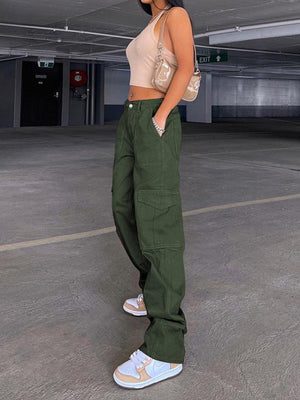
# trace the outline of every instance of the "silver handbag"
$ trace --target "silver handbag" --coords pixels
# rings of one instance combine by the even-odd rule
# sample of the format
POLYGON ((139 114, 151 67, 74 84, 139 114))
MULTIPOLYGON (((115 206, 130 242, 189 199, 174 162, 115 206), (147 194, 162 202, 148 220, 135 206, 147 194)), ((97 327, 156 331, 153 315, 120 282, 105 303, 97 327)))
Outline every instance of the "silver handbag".
MULTIPOLYGON (((162 57, 163 39, 164 25, 168 14, 167 12, 164 19, 160 30, 160 34, 158 42, 159 55, 156 58, 156 62, 152 79, 151 83, 154 88, 159 90, 163 92, 167 91, 174 74, 177 68, 177 66, 171 63, 166 59, 162 57)), ((195 45, 194 46, 194 62, 195 60, 194 66, 196 67, 184 94, 181 100, 190 101, 194 101, 197 97, 200 85, 201 79, 201 73, 198 67, 195 45)))

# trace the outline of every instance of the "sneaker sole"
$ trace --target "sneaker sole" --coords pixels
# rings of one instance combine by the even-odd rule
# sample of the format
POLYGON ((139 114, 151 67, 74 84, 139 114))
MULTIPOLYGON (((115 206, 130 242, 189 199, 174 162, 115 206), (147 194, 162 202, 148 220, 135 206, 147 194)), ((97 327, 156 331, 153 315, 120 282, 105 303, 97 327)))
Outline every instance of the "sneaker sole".
POLYGON ((123 306, 124 311, 126 311, 126 312, 131 314, 135 316, 145 316, 147 315, 147 311, 134 311, 126 307, 124 303, 123 306))
POLYGON ((148 386, 166 379, 173 377, 177 375, 181 372, 183 368, 182 365, 180 365, 168 371, 158 375, 144 382, 138 383, 126 383, 122 381, 119 380, 115 374, 114 372, 113 374, 113 378, 116 383, 120 386, 130 389, 140 389, 148 386))

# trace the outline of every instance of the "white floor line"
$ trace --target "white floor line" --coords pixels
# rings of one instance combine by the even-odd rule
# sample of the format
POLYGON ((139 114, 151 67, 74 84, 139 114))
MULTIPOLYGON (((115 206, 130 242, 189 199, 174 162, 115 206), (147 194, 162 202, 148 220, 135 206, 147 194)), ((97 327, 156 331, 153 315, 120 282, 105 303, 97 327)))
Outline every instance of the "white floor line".
POLYGON ((189 154, 188 156, 192 155, 194 157, 208 157, 211 155, 236 154, 247 153, 256 152, 254 153, 260 152, 275 151, 288 150, 292 150, 299 149, 300 147, 300 146, 295 146, 291 147, 284 147, 278 148, 280 147, 273 148, 269 148, 259 149, 255 148, 247 150, 243 150, 223 151, 216 152, 194 153, 189 154))
POLYGON ((295 194, 293 195, 289 195, 277 197, 263 199, 246 201, 242 202, 231 203, 217 206, 207 207, 193 210, 189 211, 183 212, 183 216, 189 216, 212 211, 220 210, 244 206, 256 204, 267 203, 281 201, 293 199, 300 198, 300 194, 295 194))
POLYGON ((78 239, 102 235, 108 233, 115 231, 115 226, 90 231, 64 235, 56 236, 48 238, 32 240, 28 241, 14 243, 2 245, 0 245, 0 252, 19 249, 24 248, 33 247, 46 244, 57 243, 78 239))
MULTIPOLYGON (((28 248, 47 244, 58 243, 78 239, 103 235, 109 233, 113 232, 116 230, 114 226, 85 232, 81 232, 73 234, 69 234, 40 239, 7 244, 0 245, 0 252, 9 251, 15 250, 23 248, 28 248)), ((183 217, 190 216, 213 211, 221 210, 238 207, 256 204, 261 204, 281 201, 295 199, 300 198, 300 193, 298 194, 288 195, 284 196, 254 200, 226 204, 217 206, 205 207, 188 211, 183 212, 183 217)))

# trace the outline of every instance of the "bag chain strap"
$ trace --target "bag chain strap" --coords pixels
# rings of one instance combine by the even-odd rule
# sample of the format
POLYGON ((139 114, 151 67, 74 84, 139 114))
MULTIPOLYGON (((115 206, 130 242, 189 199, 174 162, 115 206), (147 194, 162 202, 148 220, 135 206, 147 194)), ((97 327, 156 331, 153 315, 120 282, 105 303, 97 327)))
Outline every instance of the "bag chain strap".
MULTIPOLYGON (((163 21, 160 31, 160 37, 159 35, 158 45, 159 53, 157 57, 158 62, 162 60, 162 56, 163 40, 164 26, 169 12, 166 12, 166 15, 163 21)), ((193 44, 194 50, 194 71, 196 66, 196 72, 200 72, 196 55, 196 51, 195 44, 193 44)))

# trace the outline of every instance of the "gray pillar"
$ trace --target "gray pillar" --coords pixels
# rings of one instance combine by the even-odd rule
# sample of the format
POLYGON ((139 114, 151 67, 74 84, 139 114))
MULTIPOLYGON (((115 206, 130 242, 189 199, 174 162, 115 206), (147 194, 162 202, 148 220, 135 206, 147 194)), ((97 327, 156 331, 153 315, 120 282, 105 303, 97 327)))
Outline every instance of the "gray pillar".
POLYGON ((70 85, 70 61, 68 60, 64 60, 63 63, 63 75, 62 96, 62 111, 61 122, 61 126, 69 126, 69 105, 70 85))
POLYGON ((197 98, 192 102, 185 102, 186 106, 186 121, 191 122, 197 122, 212 123, 212 74, 208 72, 201 72, 201 81, 199 90, 197 98))
POLYGON ((95 118, 95 123, 99 125, 104 125, 104 86, 105 82, 104 81, 105 77, 104 72, 104 65, 102 64, 96 64, 96 83, 95 81, 96 85, 95 84, 96 90, 96 103, 95 101, 96 107, 95 114, 96 120, 95 118))
POLYGON ((89 114, 90 116, 90 62, 87 62, 86 66, 87 70, 87 86, 86 84, 87 90, 86 88, 87 94, 86 102, 85 117, 85 125, 89 125, 90 121, 89 114))
POLYGON ((16 127, 20 127, 21 113, 21 102, 22 82, 22 59, 19 59, 15 60, 15 78, 14 99, 14 117, 13 126, 16 127))
POLYGON ((95 123, 95 64, 93 61, 91 64, 91 70, 92 68, 91 75, 91 93, 90 91, 91 97, 91 113, 90 111, 91 116, 90 121, 90 125, 94 125, 95 123))

